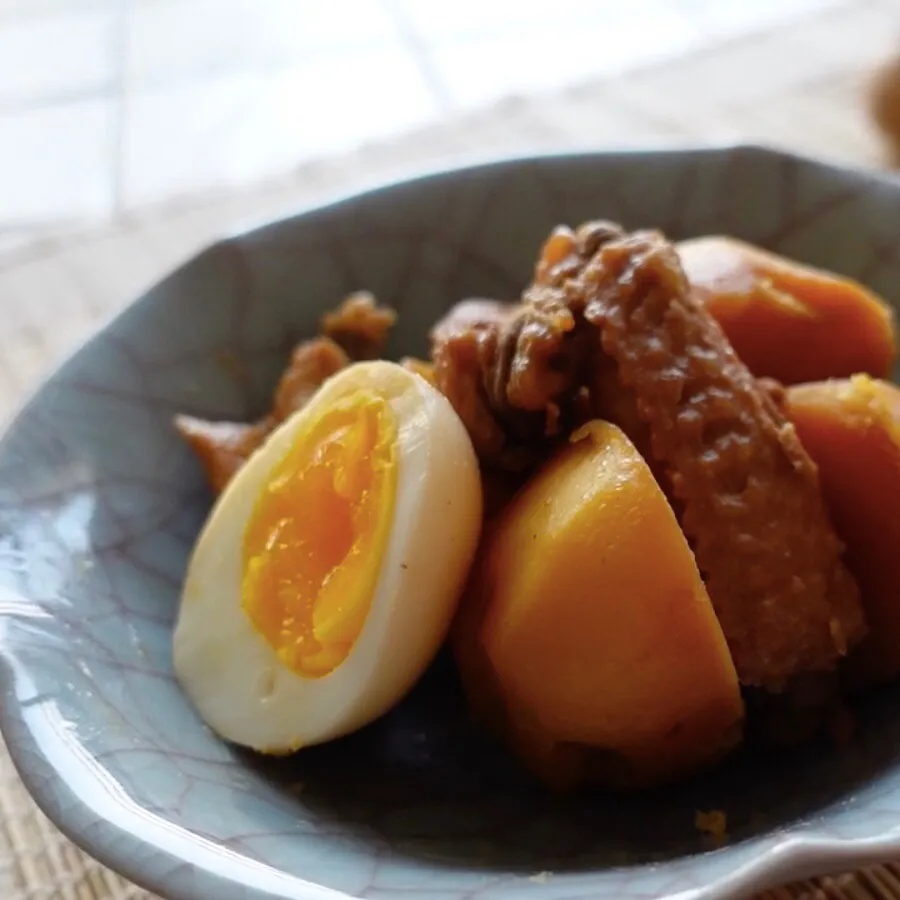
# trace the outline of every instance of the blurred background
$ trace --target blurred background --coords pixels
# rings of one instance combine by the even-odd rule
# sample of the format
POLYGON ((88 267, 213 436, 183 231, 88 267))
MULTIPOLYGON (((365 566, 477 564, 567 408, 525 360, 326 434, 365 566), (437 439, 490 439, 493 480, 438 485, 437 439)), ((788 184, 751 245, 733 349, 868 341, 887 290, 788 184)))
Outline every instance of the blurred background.
MULTIPOLYGON (((778 91, 851 89, 839 76, 862 72, 888 51, 893 32, 880 26, 879 10, 894 4, 817 0, 329 0, 0 0, 0 249, 28 243, 48 233, 94 226, 164 204, 249 188, 287 174, 309 162, 327 159, 494 107, 498 123, 511 114, 509 99, 532 100, 533 127, 518 144, 609 145, 686 140, 779 139, 797 115, 790 95, 780 107, 770 106, 778 91), (566 101, 549 99, 569 89, 581 90, 580 122, 564 116, 566 101), (654 68, 679 82, 659 89, 628 79, 630 73, 652 78, 654 68), (678 69, 676 61, 713 55, 712 62, 694 76, 678 69), (851 7, 861 12, 859 24, 850 31, 840 13, 851 7), (762 98, 769 110, 746 110, 762 98), (767 52, 763 37, 779 37, 767 52)), ((444 154, 462 151, 467 137, 444 135, 429 151, 444 154)), ((821 109, 816 125, 826 153, 832 140, 821 109)), ((491 139, 476 136, 467 149, 491 151, 491 139)), ((868 135, 847 133, 842 140, 864 142, 868 135)))
MULTIPOLYGON (((667 146, 754 141, 869 169, 887 167, 890 150, 871 113, 873 76, 900 53, 900 0, 317 0, 0 0, 0 417, 7 417, 65 353, 171 267, 224 232, 376 182, 462 160, 553 149, 667 146)), ((148 896, 76 851, 30 803, 0 745, 0 898, 11 900, 150 900, 148 896)), ((900 72, 882 89, 881 118, 900 132, 900 72)), ((838 885, 826 893, 810 885, 808 897, 851 897, 838 885)))

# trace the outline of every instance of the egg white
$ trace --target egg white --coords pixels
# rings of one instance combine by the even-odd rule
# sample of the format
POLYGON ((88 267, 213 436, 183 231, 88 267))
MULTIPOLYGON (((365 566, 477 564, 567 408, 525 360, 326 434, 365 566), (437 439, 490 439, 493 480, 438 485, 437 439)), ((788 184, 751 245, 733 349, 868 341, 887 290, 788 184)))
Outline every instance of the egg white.
MULTIPOLYGON (((176 675, 204 721, 224 739, 265 752, 284 753, 345 735, 376 719, 399 701, 423 673, 444 640, 477 545, 480 531, 482 495, 478 465, 467 431, 445 397, 422 378, 391 362, 358 363, 328 380, 308 406, 284 422, 242 468, 221 495, 199 537, 190 560, 172 645, 176 675), (241 608, 242 546, 246 523, 273 468, 283 459, 307 419, 360 386, 386 398, 397 424, 397 477, 393 519, 367 618, 347 658, 328 675, 318 678, 302 677, 284 666, 241 608)), ((315 508, 297 512, 315 517, 315 508)))

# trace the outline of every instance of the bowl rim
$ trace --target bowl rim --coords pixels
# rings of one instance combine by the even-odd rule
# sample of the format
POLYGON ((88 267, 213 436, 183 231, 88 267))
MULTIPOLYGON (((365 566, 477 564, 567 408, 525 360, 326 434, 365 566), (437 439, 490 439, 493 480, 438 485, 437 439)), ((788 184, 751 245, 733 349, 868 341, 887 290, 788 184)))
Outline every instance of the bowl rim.
MULTIPOLYGON (((15 770, 37 807, 65 837, 95 860, 138 886, 168 900, 272 900, 349 900, 348 894, 291 876, 288 893, 277 885, 281 871, 260 862, 275 877, 264 885, 241 884, 207 867, 192 867, 192 886, 173 895, 164 874, 189 862, 183 856, 161 847, 111 819, 99 808, 72 790, 58 767, 43 752, 35 731, 27 722, 15 684, 21 676, 15 650, 0 628, 0 730, 15 770), (146 865, 150 857, 166 864, 146 865)), ((406 176, 375 179, 336 193, 323 201, 288 208, 279 218, 252 218, 222 230, 219 235, 156 278, 138 296, 122 305, 45 375, 0 427, 0 458, 5 452, 9 435, 38 403, 46 388, 63 375, 76 358, 89 351, 130 311, 147 302, 155 287, 174 278, 201 257, 226 245, 253 240, 294 220, 316 213, 345 206, 399 187, 410 187, 437 179, 539 163, 561 164, 626 158, 649 160, 665 157, 714 157, 737 154, 792 160, 801 165, 852 176, 866 182, 898 188, 900 180, 889 173, 809 157, 802 154, 751 142, 713 142, 701 146, 619 147, 606 150, 542 151, 517 155, 454 154, 448 165, 438 162, 407 170, 406 176)), ((900 827, 882 838, 821 838, 811 834, 787 836, 771 846, 761 848, 757 856, 702 887, 667 895, 659 900, 721 900, 745 897, 790 881, 828 875, 885 862, 900 852, 900 827)))

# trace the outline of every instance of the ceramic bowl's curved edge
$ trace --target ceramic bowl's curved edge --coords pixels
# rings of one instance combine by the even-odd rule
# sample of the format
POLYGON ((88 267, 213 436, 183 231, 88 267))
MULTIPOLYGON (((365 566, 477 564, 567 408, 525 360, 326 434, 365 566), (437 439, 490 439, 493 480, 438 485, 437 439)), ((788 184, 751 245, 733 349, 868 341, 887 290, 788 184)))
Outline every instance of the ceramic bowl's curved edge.
POLYGON ((884 839, 853 839, 841 840, 816 838, 813 833, 806 836, 788 837, 775 842, 758 857, 702 888, 671 895, 660 900, 747 900, 764 891, 807 879, 840 875, 888 861, 900 854, 900 835, 884 839))
POLYGON ((673 159, 698 156, 743 155, 750 157, 788 159, 802 165, 834 173, 852 174, 856 178, 896 187, 897 179, 892 174, 813 157, 780 147, 745 141, 714 140, 703 144, 672 144, 650 145, 611 147, 603 149, 539 149, 514 155, 473 153, 455 154, 442 163, 440 159, 431 163, 407 169, 402 177, 385 177, 361 181, 355 186, 314 203, 285 207, 280 217, 274 220, 269 217, 243 219, 222 231, 215 239, 215 243, 246 240, 265 234, 271 228, 314 212, 327 210, 402 185, 413 185, 431 180, 496 169, 554 162, 582 162, 587 160, 629 157, 667 157, 673 159))
MULTIPOLYGON (((165 875, 185 864, 182 858, 163 850, 152 848, 153 865, 148 865, 148 843, 104 818, 102 813, 75 794, 40 750, 30 728, 23 722, 19 703, 14 691, 14 667, 8 649, 0 642, 0 730, 5 738, 14 767, 36 805, 64 836, 97 861, 142 888, 160 896, 164 900, 224 900, 345 900, 346 895, 311 885, 307 894, 278 894, 239 886, 208 870, 192 870, 192 887, 173 893, 165 875), (82 827, 89 819, 92 827, 82 827)), ((804 879, 842 873, 883 862, 900 854, 900 835, 886 839, 846 840, 821 839, 811 836, 790 837, 772 844, 761 856, 703 887, 663 897, 659 900, 743 900, 765 890, 804 879)), ((598 895, 597 900, 608 900, 598 895)))
POLYGON ((0 731, 6 741, 14 768, 37 807, 68 840, 101 864, 143 889, 165 900, 334 900, 350 900, 345 893, 308 882, 299 877, 286 875, 262 863, 257 864, 254 873, 259 882, 230 877, 227 863, 222 866, 223 871, 185 857, 138 836, 147 826, 147 816, 119 805, 118 814, 122 824, 115 823, 97 806, 90 803, 73 790, 41 748, 33 730, 24 720, 21 704, 15 694, 15 656, 0 639, 0 731))
POLYGON ((214 896, 220 900, 274 900, 271 894, 249 893, 243 888, 232 890, 232 885, 210 872, 192 872, 192 888, 173 894, 165 876, 185 863, 173 854, 151 846, 125 829, 112 823, 96 808, 87 803, 72 790, 57 769, 40 749, 32 731, 21 715, 22 708, 15 691, 14 655, 0 639, 0 728, 15 770, 37 807, 67 839, 97 861, 142 888, 160 896, 164 900, 207 900, 214 896))
POLYGON ((316 203, 285 207, 280 217, 274 220, 270 217, 252 217, 240 220, 222 231, 216 238, 216 243, 247 240, 263 235, 271 228, 314 212, 324 211, 401 186, 412 186, 438 178, 447 178, 484 171, 555 162, 574 162, 625 157, 660 157, 715 156, 727 153, 743 153, 785 157, 813 165, 821 165, 819 161, 761 145, 742 143, 713 143, 702 145, 625 146, 600 150, 580 149, 573 150, 541 149, 514 155, 471 153, 455 154, 443 164, 440 160, 407 169, 402 177, 385 177, 360 181, 354 186, 316 203))
POLYGON ((792 155, 748 144, 673 145, 669 143, 658 146, 649 145, 616 147, 599 150, 536 149, 511 156, 507 154, 456 153, 443 162, 439 159, 426 164, 406 169, 402 177, 385 177, 363 180, 346 190, 338 192, 316 203, 285 207, 280 217, 274 220, 269 216, 242 219, 220 233, 215 242, 252 239, 281 224, 312 213, 337 207, 401 186, 412 186, 435 179, 532 164, 626 157, 679 157, 705 155, 714 156, 724 153, 748 151, 779 155, 792 155))
MULTIPOLYGON (((0 633, 0 729, 16 771, 39 809, 70 841, 104 865, 143 888, 170 900, 259 900, 337 900, 345 895, 312 885, 303 893, 278 893, 242 886, 207 869, 193 869, 191 886, 173 893, 167 876, 185 863, 174 853, 153 846, 107 818, 102 811, 75 793, 40 747, 33 730, 24 719, 21 702, 16 692, 16 655, 0 633)), ((814 159, 778 148, 750 143, 723 142, 697 147, 614 149, 603 151, 544 151, 515 157, 503 156, 471 159, 450 168, 427 167, 406 177, 382 180, 320 202, 285 211, 283 218, 224 230, 221 235, 154 282, 158 286, 225 243, 246 241, 286 222, 399 186, 468 172, 546 162, 579 161, 626 156, 716 156, 724 153, 785 158, 810 166, 896 187, 897 181, 887 175, 814 159)), ((667 900, 736 900, 785 882, 841 872, 878 863, 900 854, 900 834, 883 839, 820 839, 811 831, 808 835, 792 836, 771 844, 759 857, 701 888, 668 896, 667 900)), ((36 387, 13 414, 0 425, 0 455, 8 434, 40 395, 44 388, 120 319, 147 298, 148 290, 109 318, 100 329, 79 346, 36 387)))

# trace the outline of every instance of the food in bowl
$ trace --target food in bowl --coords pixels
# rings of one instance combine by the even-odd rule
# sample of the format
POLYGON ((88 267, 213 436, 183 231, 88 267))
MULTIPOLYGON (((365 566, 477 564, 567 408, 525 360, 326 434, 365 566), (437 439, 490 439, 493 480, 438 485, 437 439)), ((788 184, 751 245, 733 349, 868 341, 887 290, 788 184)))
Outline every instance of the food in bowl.
POLYGON ((900 639, 873 640, 872 629, 899 616, 890 586, 900 570, 883 552, 877 580, 858 571, 881 515, 861 492, 856 504, 853 475, 829 458, 817 421, 839 439, 844 456, 869 453, 894 478, 900 454, 893 388, 882 381, 896 355, 894 322, 887 304, 858 284, 720 237, 674 245, 657 231, 627 232, 610 222, 554 230, 540 252, 533 281, 519 301, 465 300, 433 327, 431 359, 360 363, 381 355, 393 315, 366 295, 354 295, 323 321, 323 334, 299 345, 275 392, 271 413, 255 424, 213 423, 181 416, 175 424, 199 457, 218 499, 191 560, 175 634, 176 672, 204 719, 223 737, 268 752, 285 752, 345 734, 397 703, 449 633, 471 709, 549 785, 566 789, 585 782, 641 788, 683 776, 720 759, 744 739, 787 744, 810 738, 843 714, 847 694, 897 673, 900 639), (385 501, 383 477, 372 472, 380 431, 362 407, 341 408, 342 393, 382 397, 390 381, 429 401, 408 419, 408 439, 393 476, 412 491, 407 506, 385 501), (337 495, 350 509, 369 510, 381 525, 352 532, 367 540, 335 542, 337 495), (332 453, 355 462, 355 475, 327 462, 311 465, 319 485, 309 491, 295 459, 332 453), (415 559, 418 578, 408 582, 390 567, 415 559), (227 683, 242 683, 242 704, 233 703, 227 683), (863 384, 881 399, 872 405, 859 399, 863 384), (385 549, 395 539, 409 552, 392 557, 385 549), (295 543, 278 544, 282 521, 295 543), (406 466, 422 446, 421 467, 406 466), (317 432, 320 420, 340 425, 317 432))

